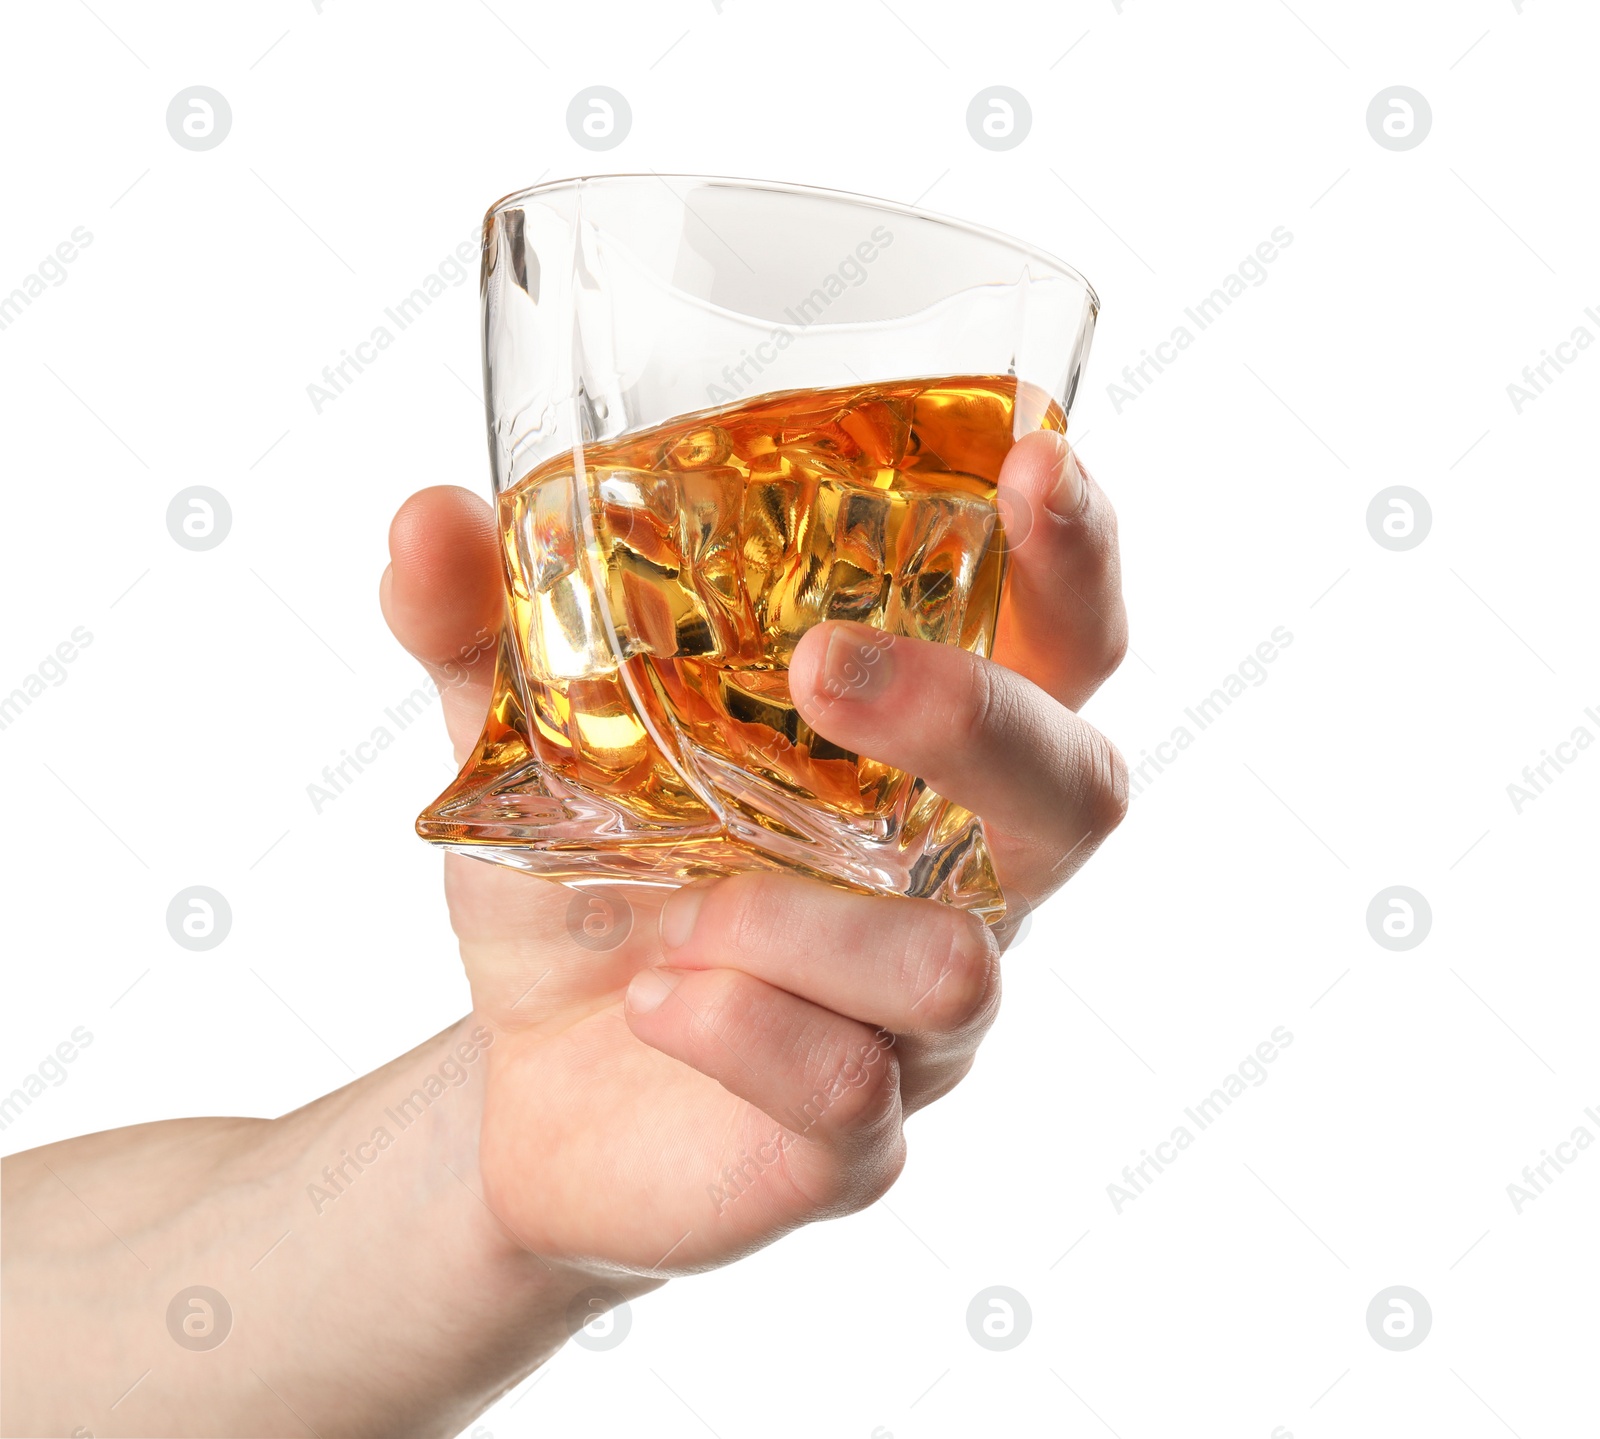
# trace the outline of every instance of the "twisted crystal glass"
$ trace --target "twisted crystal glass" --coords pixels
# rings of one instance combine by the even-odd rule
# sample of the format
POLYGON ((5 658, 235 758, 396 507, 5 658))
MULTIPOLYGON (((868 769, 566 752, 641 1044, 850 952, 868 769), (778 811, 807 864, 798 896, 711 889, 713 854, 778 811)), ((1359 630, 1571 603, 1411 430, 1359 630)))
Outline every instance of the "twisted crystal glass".
MULTIPOLYGON (((1014 440, 1040 426, 1064 430, 1099 308, 1092 287, 1067 265, 1012 238, 885 201, 797 186, 699 176, 588 177, 538 186, 502 199, 485 216, 481 290, 489 445, 507 598, 491 708, 480 740, 455 782, 418 818, 418 833, 448 848, 569 883, 674 885, 735 869, 786 867, 871 892, 936 897, 996 920, 1004 908, 979 821, 911 775, 833 745, 801 719, 789 697, 786 666, 804 630, 823 619, 855 619, 883 632, 991 651, 1007 563, 995 485, 1014 440)), ((881 651, 868 644, 859 657, 863 676, 881 651)))

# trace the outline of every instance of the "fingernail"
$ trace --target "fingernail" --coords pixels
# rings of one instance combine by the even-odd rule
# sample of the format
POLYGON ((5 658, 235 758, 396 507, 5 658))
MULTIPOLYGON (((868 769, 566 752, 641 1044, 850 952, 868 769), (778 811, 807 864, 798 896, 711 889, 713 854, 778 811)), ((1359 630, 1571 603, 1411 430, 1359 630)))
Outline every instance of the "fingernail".
POLYGON ((653 1012, 672 994, 678 982, 676 978, 669 978, 666 972, 658 969, 645 969, 636 974, 630 983, 625 995, 625 1006, 629 1013, 643 1015, 653 1012))
POLYGON ((674 891, 668 898, 659 915, 658 933, 664 948, 677 949, 687 943, 693 932, 706 892, 705 885, 691 885, 674 891))
POLYGON ((850 622, 836 622, 829 634, 824 658, 821 689, 830 698, 870 699, 882 690, 890 674, 890 649, 894 637, 868 626, 850 622))
POLYGON ((1065 520, 1075 517, 1083 505, 1086 494, 1085 478, 1075 455, 1064 436, 1057 432, 1056 437, 1060 454, 1055 480, 1044 501, 1045 508, 1057 519, 1065 520))

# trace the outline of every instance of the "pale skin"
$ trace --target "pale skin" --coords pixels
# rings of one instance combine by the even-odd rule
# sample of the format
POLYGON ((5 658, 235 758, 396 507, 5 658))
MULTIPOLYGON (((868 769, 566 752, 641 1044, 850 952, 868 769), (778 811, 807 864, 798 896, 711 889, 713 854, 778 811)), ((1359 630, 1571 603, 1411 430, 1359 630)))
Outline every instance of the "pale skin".
MULTIPOLYGON (((1000 941, 973 917, 932 901, 864 896, 801 877, 745 873, 670 892, 633 890, 630 934, 609 951, 576 944, 567 926, 569 890, 507 869, 447 855, 446 893, 474 1001, 471 1015, 385 1067, 280 1119, 179 1119, 86 1136, 18 1154, 4 1162, 3 1432, 12 1435, 453 1435, 556 1352, 578 1323, 675 1277, 731 1263, 804 1224, 860 1210, 887 1192, 905 1164, 905 1119, 962 1080, 999 1008, 1000 941), (167 1316, 174 1297, 195 1285, 218 1291, 232 1309, 226 1340, 212 1348, 184 1347, 167 1316)), ((1001 475, 1009 528, 1019 536, 993 658, 835 623, 813 628, 793 656, 790 690, 804 717, 833 742, 907 769, 980 816, 1013 911, 1036 905, 1068 879, 1124 816, 1128 782, 1117 751, 1077 714, 1127 648, 1114 518, 1108 499, 1058 438, 1040 432, 1016 444, 1001 475)), ((415 494, 395 516, 379 599, 393 633, 435 676, 458 760, 472 747, 486 709, 501 602, 495 536, 488 504, 465 490, 441 486, 415 494)), ((217 1333, 214 1312, 186 1332, 217 1333)))

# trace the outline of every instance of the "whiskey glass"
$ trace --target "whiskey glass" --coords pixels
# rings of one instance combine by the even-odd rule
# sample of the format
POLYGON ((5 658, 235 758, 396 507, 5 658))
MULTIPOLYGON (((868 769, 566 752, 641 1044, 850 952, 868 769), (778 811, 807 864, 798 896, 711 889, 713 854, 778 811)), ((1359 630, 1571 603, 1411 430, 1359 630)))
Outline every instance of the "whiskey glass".
MULTIPOLYGON (((996 922, 1005 910, 979 820, 911 775, 832 744, 801 719, 789 697, 786 665, 804 631, 823 619, 852 619, 884 632, 991 652, 1006 573, 1006 537, 995 490, 1001 462, 1016 439, 1037 428, 1064 430, 1099 312, 1095 291, 1071 266, 1008 236, 891 202, 798 185, 656 173, 577 178, 539 185, 499 200, 484 217, 481 281, 486 413, 506 597, 492 700, 481 737, 457 778, 417 819, 418 834, 443 847, 589 890, 601 884, 668 886, 742 869, 792 869, 866 892, 938 898, 996 922)), ((863 676, 881 651, 869 644, 859 658, 863 676)))

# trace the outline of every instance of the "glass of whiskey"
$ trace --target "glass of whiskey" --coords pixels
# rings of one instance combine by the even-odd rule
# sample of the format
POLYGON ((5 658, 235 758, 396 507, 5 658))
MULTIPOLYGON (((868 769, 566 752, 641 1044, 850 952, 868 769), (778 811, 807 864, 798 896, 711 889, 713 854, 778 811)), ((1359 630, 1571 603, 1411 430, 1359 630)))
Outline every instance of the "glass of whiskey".
POLYGON ((481 738, 457 778, 417 819, 418 834, 449 849, 580 887, 635 884, 669 887, 740 869, 793 869, 863 891, 937 898, 996 922, 1005 910, 979 820, 906 773, 836 746, 806 725, 788 696, 787 662, 810 625, 835 618, 987 655, 993 644, 1007 565, 996 478, 1012 443, 1035 428, 1064 430, 1099 308, 1092 286, 1064 262, 1006 236, 894 203, 803 186, 649 173, 562 180, 513 194, 493 205, 484 221, 481 286, 488 435, 506 598, 492 700, 481 738))

